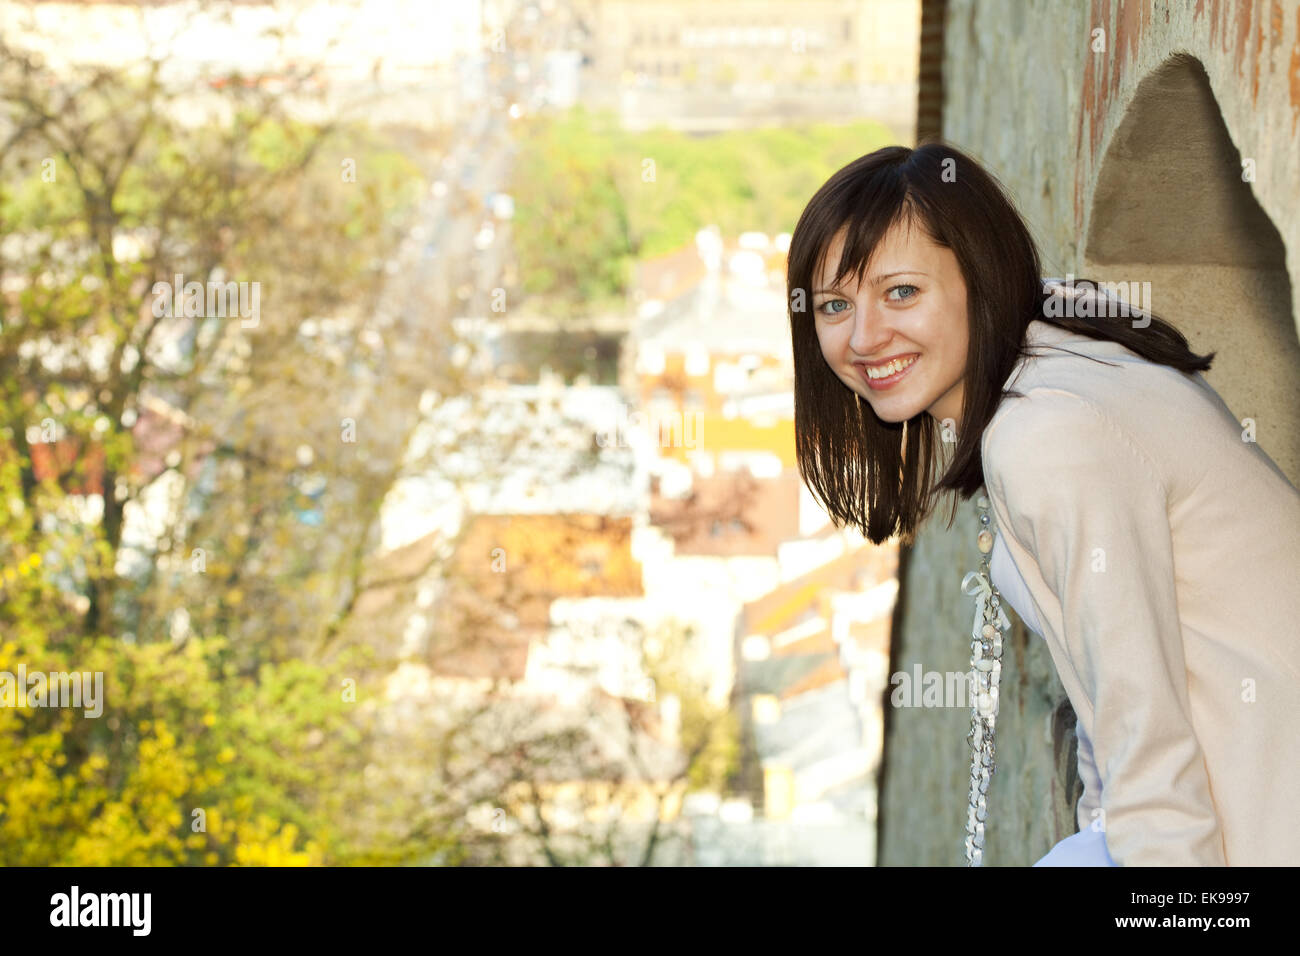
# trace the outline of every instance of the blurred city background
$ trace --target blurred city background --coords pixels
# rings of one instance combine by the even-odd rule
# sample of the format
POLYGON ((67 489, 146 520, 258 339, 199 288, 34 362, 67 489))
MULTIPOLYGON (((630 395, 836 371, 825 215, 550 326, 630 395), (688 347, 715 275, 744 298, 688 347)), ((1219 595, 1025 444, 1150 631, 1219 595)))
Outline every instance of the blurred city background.
POLYGON ((103 714, 8 701, 0 711, 0 863, 9 864, 873 865, 877 792, 898 552, 834 528, 800 483, 794 460, 792 369, 784 284, 785 250, 802 206, 835 169, 882 144, 915 142, 920 0, 400 0, 196 3, 0 3, 0 672, 103 672, 103 714))

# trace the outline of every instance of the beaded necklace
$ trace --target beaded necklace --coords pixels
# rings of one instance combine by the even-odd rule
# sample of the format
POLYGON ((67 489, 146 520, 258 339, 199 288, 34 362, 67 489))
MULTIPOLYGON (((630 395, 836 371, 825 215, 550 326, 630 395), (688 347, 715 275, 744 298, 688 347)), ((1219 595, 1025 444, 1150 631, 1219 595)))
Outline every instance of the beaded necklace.
POLYGON ((1001 605, 1000 595, 991 582, 989 566, 994 540, 988 498, 982 493, 977 499, 980 527, 977 537, 977 546, 982 556, 978 570, 967 573, 962 582, 962 592, 975 597, 975 612, 971 643, 971 670, 969 688, 972 695, 971 726, 967 739, 972 748, 972 759, 965 854, 968 866, 982 866, 987 815, 986 796, 995 767, 994 731, 999 699, 1003 632, 1009 629, 1010 623, 1001 605))

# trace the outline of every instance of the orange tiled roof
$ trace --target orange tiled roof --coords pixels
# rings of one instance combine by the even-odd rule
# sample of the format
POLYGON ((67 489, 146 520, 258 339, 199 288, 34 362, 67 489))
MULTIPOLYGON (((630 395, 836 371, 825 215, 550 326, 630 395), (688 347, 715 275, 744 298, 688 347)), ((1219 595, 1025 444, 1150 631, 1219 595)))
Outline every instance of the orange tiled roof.
POLYGON ((450 676, 523 679, 530 643, 548 635, 551 602, 560 597, 632 597, 644 594, 640 564, 631 555, 632 518, 597 515, 544 515, 474 516, 462 536, 448 568, 446 593, 438 605, 429 662, 435 673, 450 676))
POLYGON ((637 289, 648 298, 669 301, 685 293, 699 283, 706 273, 705 266, 693 244, 687 244, 673 252, 650 259, 643 259, 637 263, 637 289))
POLYGON ((692 497, 682 500, 661 497, 652 492, 650 521, 675 539, 676 553, 683 555, 776 555, 778 544, 798 536, 799 480, 796 473, 786 470, 776 478, 756 478, 747 471, 742 471, 694 477, 692 497))

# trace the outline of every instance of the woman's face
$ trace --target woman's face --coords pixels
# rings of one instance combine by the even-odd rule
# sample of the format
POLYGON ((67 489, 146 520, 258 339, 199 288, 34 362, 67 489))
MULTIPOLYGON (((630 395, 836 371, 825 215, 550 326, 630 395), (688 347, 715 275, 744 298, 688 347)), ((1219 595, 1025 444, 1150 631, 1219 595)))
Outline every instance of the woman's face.
MULTIPOLYGON (((898 423, 925 411, 941 422, 949 418, 959 428, 969 331, 965 283, 953 251, 935 243, 918 227, 909 229, 896 223, 879 245, 859 287, 831 289, 831 280, 843 248, 844 230, 835 235, 813 284, 813 306, 815 325, 823 356, 838 378, 865 400, 883 422, 898 423), (900 369, 887 360, 902 356, 902 371, 878 380, 868 378, 867 367, 900 369)), ((855 282, 852 272, 843 281, 855 282)))

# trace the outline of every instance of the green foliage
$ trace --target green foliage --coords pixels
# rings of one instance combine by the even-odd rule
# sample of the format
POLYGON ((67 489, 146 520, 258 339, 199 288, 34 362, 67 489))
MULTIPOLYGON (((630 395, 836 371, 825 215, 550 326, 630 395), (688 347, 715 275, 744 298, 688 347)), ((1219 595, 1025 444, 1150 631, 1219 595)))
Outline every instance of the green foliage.
POLYGON ((52 577, 54 562, 43 559, 20 508, 17 462, 11 458, 0 469, 0 531, 0 693, 7 694, 0 709, 0 865, 302 864, 346 861, 353 852, 337 824, 346 819, 330 781, 358 772, 352 754, 360 738, 353 703, 346 702, 338 687, 352 662, 342 660, 330 669, 295 661, 264 664, 256 674, 239 674, 228 665, 225 638, 141 644, 80 632, 72 598, 52 577), (81 707, 34 706, 15 685, 21 668, 26 672, 101 674, 102 696, 92 703, 89 677, 81 707))
POLYGON ((526 121, 512 189, 517 198, 514 239, 523 268, 521 279, 525 292, 548 300, 549 311, 573 313, 622 306, 634 260, 666 254, 692 242, 698 229, 714 223, 728 236, 755 229, 772 234, 792 230, 807 200, 836 169, 893 139, 885 126, 868 122, 839 126, 825 124, 735 131, 695 138, 663 128, 636 134, 620 130, 610 115, 577 109, 562 115, 526 121))
MULTIPOLYGON (((277 290, 254 354, 266 381, 309 374, 294 347, 297 320, 343 303, 365 304, 378 259, 425 186, 413 162, 368 128, 319 128, 268 110, 235 109, 228 119, 197 127, 179 123, 174 95, 125 74, 104 74, 72 100, 60 100, 76 78, 42 72, 0 42, 0 108, 19 131, 0 160, 0 230, 18 245, 6 259, 0 318, 0 696, 0 779, 0 865, 285 865, 407 860, 427 855, 430 845, 366 826, 365 766, 375 757, 369 704, 377 694, 373 661, 356 648, 309 660, 301 651, 322 635, 347 580, 320 550, 284 534, 294 514, 264 515, 259 501, 291 497, 294 462, 262 427, 272 414, 240 400, 241 366, 230 360, 230 327, 192 341, 188 354, 162 363, 149 347, 159 325, 151 307, 151 285, 178 272, 204 280, 215 270, 277 290), (125 569, 124 511, 139 506, 159 471, 130 426, 161 393, 188 423, 184 439, 173 443, 182 497, 143 572, 125 569), (15 685, 19 673, 102 674, 102 713, 23 700, 15 685), (274 524, 267 537, 307 570, 293 580, 249 566, 259 539, 248 530, 274 524), (218 500, 204 496, 199 460, 216 463, 215 446, 250 480, 218 500), (295 599, 323 606, 315 617, 291 606, 291 627, 272 616, 295 599), (212 567, 196 574, 183 557, 199 545, 212 552, 212 567), (97 514, 84 493, 97 480, 105 491, 97 514), (355 180, 340 174, 344 159, 356 164, 355 180), (53 473, 38 479, 38 456, 53 473)), ((302 382, 298 395, 317 410, 325 382, 302 382)), ((305 440, 301 429, 279 439, 292 450, 305 440)), ((364 499, 347 505, 368 515, 374 508, 364 499)))
POLYGON ((685 662, 698 652, 692 645, 694 630, 672 623, 655 634, 655 654, 648 656, 647 667, 653 680, 657 698, 675 694, 680 704, 680 743, 688 758, 685 783, 687 791, 721 791, 740 763, 740 727, 729 703, 716 703, 711 700, 705 682, 691 673, 685 662))

